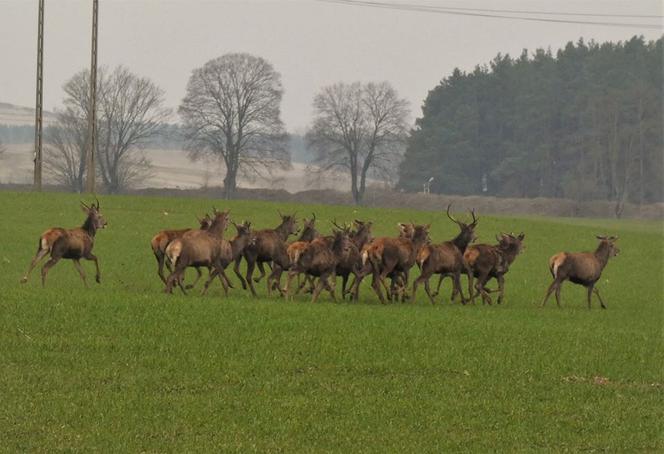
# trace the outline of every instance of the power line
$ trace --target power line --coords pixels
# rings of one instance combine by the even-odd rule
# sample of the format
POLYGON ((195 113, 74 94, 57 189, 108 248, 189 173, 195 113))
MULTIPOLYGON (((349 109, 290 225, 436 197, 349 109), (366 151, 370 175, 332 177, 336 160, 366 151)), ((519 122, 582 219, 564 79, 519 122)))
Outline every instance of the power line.
MULTIPOLYGON (((662 29, 661 25, 654 24, 638 23, 608 22, 559 19, 542 17, 534 17, 516 16, 500 14, 493 14, 497 10, 477 9, 453 9, 445 7, 437 7, 425 5, 391 3, 375 1, 351 0, 315 0, 322 3, 337 4, 351 6, 360 6, 385 9, 453 15, 517 20, 556 23, 608 26, 653 29, 662 29), (473 11, 487 11, 485 12, 471 12, 473 11)), ((538 13, 533 11, 527 14, 556 14, 551 12, 538 13)), ((631 17, 617 15, 608 17, 631 17)))
MULTIPOLYGON (((659 19, 664 18, 664 16, 660 15, 617 14, 609 13, 587 13, 565 12, 546 11, 526 10, 499 9, 481 8, 453 7, 449 6, 415 5, 408 3, 391 2, 386 4, 402 7, 418 7, 436 10, 466 11, 496 13, 521 14, 552 15, 555 16, 572 16, 595 17, 637 18, 648 18, 659 19)), ((351 2, 346 0, 347 4, 351 2)), ((365 2, 368 3, 375 3, 373 2, 365 2)))

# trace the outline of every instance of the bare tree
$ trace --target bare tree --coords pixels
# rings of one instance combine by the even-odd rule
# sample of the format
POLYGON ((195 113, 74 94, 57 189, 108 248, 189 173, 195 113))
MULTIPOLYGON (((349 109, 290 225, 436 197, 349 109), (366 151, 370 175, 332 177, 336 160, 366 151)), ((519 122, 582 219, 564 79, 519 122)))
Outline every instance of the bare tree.
MULTIPOLYGON (((140 152, 146 141, 158 133, 163 123, 170 116, 170 110, 163 107, 165 93, 149 79, 136 76, 126 68, 119 66, 108 75, 103 69, 98 73, 98 111, 96 160, 103 183, 108 192, 115 193, 127 188, 149 173, 149 163, 140 152)), ((46 164, 49 171, 58 182, 76 190, 82 190, 85 172, 85 151, 87 136, 89 76, 87 71, 81 71, 72 77, 64 86, 66 97, 64 101, 65 108, 57 113, 56 124, 48 130, 46 164)))
POLYGON ((321 171, 343 170, 350 173, 351 181, 351 192, 356 203, 361 203, 366 189, 367 175, 374 175, 380 178, 388 179, 395 172, 402 155, 408 130, 407 119, 409 115, 408 102, 398 96, 396 90, 387 82, 361 84, 357 82, 351 84, 339 83, 324 88, 314 97, 314 121, 306 136, 307 146, 314 150, 321 171))
POLYGON ((286 149, 287 136, 280 115, 280 107, 283 91, 279 75, 268 61, 248 54, 233 53, 209 61, 202 67, 194 70, 189 80, 185 97, 178 110, 183 121, 187 147, 193 160, 208 155, 214 155, 225 163, 224 191, 227 198, 232 197, 236 189, 238 171, 252 175, 268 172, 276 166, 286 168, 290 163, 290 157, 286 149))

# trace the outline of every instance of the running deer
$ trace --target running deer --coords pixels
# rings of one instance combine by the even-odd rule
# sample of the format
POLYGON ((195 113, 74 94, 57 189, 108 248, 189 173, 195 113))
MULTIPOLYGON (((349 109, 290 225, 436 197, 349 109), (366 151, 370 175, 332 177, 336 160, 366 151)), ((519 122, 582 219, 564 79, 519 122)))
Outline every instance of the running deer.
POLYGON ((231 247, 229 242, 223 239, 223 235, 229 220, 229 211, 217 211, 215 208, 213 221, 207 230, 191 230, 171 242, 166 249, 166 254, 174 268, 167 280, 165 289, 166 293, 172 293, 173 285, 178 285, 182 292, 186 294, 183 284, 184 271, 188 267, 203 267, 214 268, 218 273, 211 272, 210 276, 219 276, 225 294, 228 295, 229 281, 224 272, 225 267, 223 261, 231 256, 231 247))
MULTIPOLYGON (((288 259, 288 268, 299 260, 299 257, 304 251, 311 241, 320 237, 320 233, 315 228, 316 217, 315 213, 312 213, 312 218, 308 220, 303 218, 303 225, 300 236, 297 240, 287 245, 286 251, 288 259)), ((272 272, 268 278, 272 289, 278 289, 283 296, 284 292, 281 288, 281 275, 285 269, 278 265, 273 267, 272 272)), ((300 286, 298 277, 298 290, 302 288, 309 281, 308 277, 300 286)), ((312 288, 315 283, 311 282, 312 288)))
POLYGON ((333 238, 331 245, 327 238, 318 238, 309 243, 307 247, 299 257, 297 262, 291 266, 288 275, 285 291, 286 295, 292 297, 290 291, 292 279, 299 273, 303 273, 310 276, 319 278, 312 296, 312 303, 315 303, 322 289, 325 288, 330 292, 332 299, 336 302, 335 292, 334 294, 336 279, 336 267, 348 246, 350 242, 346 231, 334 231, 333 238))
POLYGON ((619 250, 615 243, 619 237, 596 236, 600 241, 595 251, 591 252, 574 253, 562 252, 556 254, 549 259, 549 268, 554 280, 550 285, 542 303, 543 307, 554 290, 557 304, 560 308, 560 292, 562 283, 566 280, 586 287, 588 308, 591 309, 591 301, 592 293, 596 294, 602 308, 607 309, 598 291, 594 286, 599 279, 604 268, 610 258, 618 255, 619 250))
MULTIPOLYGON (((230 221, 236 229, 236 236, 232 239, 230 241, 230 255, 222 256, 221 262, 224 269, 232 262, 242 255, 244 250, 252 241, 251 222, 245 221, 240 224, 230 221)), ((215 268, 210 274, 205 284, 202 294, 204 295, 215 276, 219 274, 215 268)), ((225 248, 221 251, 227 254, 229 250, 225 248)), ((233 287, 229 284, 231 288, 233 287)))
POLYGON ((87 205, 81 202, 81 208, 86 215, 86 219, 81 227, 72 229, 57 228, 51 228, 42 233, 39 240, 37 253, 32 260, 26 273, 21 280, 21 283, 26 283, 33 268, 49 253, 51 258, 45 263, 41 270, 42 286, 45 286, 46 278, 49 271, 62 258, 72 260, 85 286, 87 287, 86 277, 79 259, 94 261, 96 269, 96 282, 100 283, 101 279, 98 260, 92 251, 97 230, 105 228, 107 224, 100 211, 99 201, 97 199, 95 204, 87 205))
POLYGON ((451 205, 448 205, 446 213, 449 219, 458 225, 460 232, 454 239, 439 244, 423 246, 420 250, 417 257, 417 263, 421 270, 421 274, 413 283, 411 300, 415 302, 417 287, 422 281, 425 286, 425 290, 432 304, 436 303, 431 292, 429 281, 433 274, 440 274, 442 278, 449 275, 453 280, 453 289, 452 302, 459 294, 464 305, 466 301, 462 292, 460 276, 465 270, 469 276, 469 292, 472 296, 472 285, 471 274, 464 259, 464 254, 468 245, 476 239, 475 231, 478 221, 473 210, 471 211, 472 222, 468 224, 457 220, 450 213, 451 205))
MULTIPOLYGON (((269 262, 284 269, 288 269, 289 263, 287 252, 287 240, 290 235, 297 233, 297 225, 295 214, 291 215, 283 215, 279 213, 281 220, 281 224, 274 229, 266 229, 254 232, 252 243, 245 248, 242 255, 235 260, 234 272, 240 280, 244 289, 248 286, 254 296, 257 296, 252 279, 254 268, 258 265, 261 275, 257 281, 266 274, 262 263, 269 262), (247 262, 246 279, 241 275, 239 267, 242 256, 247 262)), ((271 294, 272 286, 272 281, 268 278, 267 287, 268 294, 271 294)))
POLYGON ((501 305, 504 295, 504 276, 509 270, 509 268, 523 248, 524 232, 518 235, 502 233, 496 237, 498 244, 494 245, 483 244, 473 245, 467 248, 464 254, 464 258, 475 279, 475 288, 476 292, 470 294, 472 303, 477 295, 481 295, 484 303, 493 304, 489 293, 495 291, 499 292, 497 303, 501 305), (498 290, 491 290, 486 288, 486 284, 491 278, 495 278, 498 283, 498 290))
POLYGON ((386 302, 381 290, 381 285, 386 288, 385 277, 392 276, 393 280, 398 278, 402 279, 404 283, 408 283, 408 273, 415 263, 419 250, 430 241, 428 232, 431 225, 414 225, 412 238, 396 238, 384 237, 374 240, 363 253, 363 263, 370 263, 373 276, 372 287, 383 304, 386 302))
MULTIPOLYGON (((151 247, 158 264, 158 269, 157 274, 165 285, 166 283, 166 278, 163 272, 165 265, 170 273, 173 271, 170 262, 166 262, 166 249, 169 243, 175 239, 180 238, 186 233, 193 229, 189 228, 185 229, 169 230, 163 230, 156 234, 151 240, 151 247)), ((207 230, 212 223, 212 219, 208 213, 202 218, 198 219, 201 230, 207 230)), ((199 267, 196 267, 197 277, 194 283, 186 286, 187 289, 193 288, 200 279, 202 275, 199 267)))

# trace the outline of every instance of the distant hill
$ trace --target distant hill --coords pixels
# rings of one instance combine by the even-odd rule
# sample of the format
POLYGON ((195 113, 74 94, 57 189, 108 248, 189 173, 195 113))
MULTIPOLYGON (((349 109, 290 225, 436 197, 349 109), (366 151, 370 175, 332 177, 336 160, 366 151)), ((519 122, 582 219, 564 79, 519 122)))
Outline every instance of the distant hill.
MULTIPOLYGON (((17 106, 12 104, 0 102, 0 125, 21 126, 34 126, 35 109, 29 107, 17 106)), ((44 125, 48 125, 54 121, 55 117, 54 113, 47 111, 43 111, 43 119, 44 125)))

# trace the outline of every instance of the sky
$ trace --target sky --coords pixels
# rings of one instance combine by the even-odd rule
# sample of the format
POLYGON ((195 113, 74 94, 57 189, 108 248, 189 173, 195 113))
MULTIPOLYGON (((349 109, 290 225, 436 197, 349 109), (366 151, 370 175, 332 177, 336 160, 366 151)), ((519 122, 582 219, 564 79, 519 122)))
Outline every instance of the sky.
MULTIPOLYGON (((269 60, 281 75, 284 88, 281 116, 291 132, 302 132, 310 122, 313 97, 321 87, 341 81, 389 81, 410 104, 413 120, 420 115, 422 104, 428 92, 457 67, 466 70, 489 61, 499 52, 518 56, 523 49, 550 48, 555 51, 571 40, 619 41, 641 34, 648 40, 662 37, 661 18, 546 16, 564 20, 632 22, 656 24, 660 29, 538 22, 384 9, 308 0, 100 0, 98 58, 100 65, 111 67, 122 64, 138 75, 149 77, 165 91, 166 104, 175 110, 184 96, 187 82, 192 71, 209 60, 230 52, 247 52, 269 60)), ((63 104, 62 85, 76 72, 90 66, 91 0, 45 0, 44 108, 51 111, 63 104)), ((36 56, 37 0, 0 0, 0 101, 23 106, 34 106, 36 56)), ((540 0, 468 0, 464 1, 430 0, 378 0, 393 3, 489 9, 527 10, 601 14, 662 15, 663 0, 560 0, 555 2, 540 0)))

